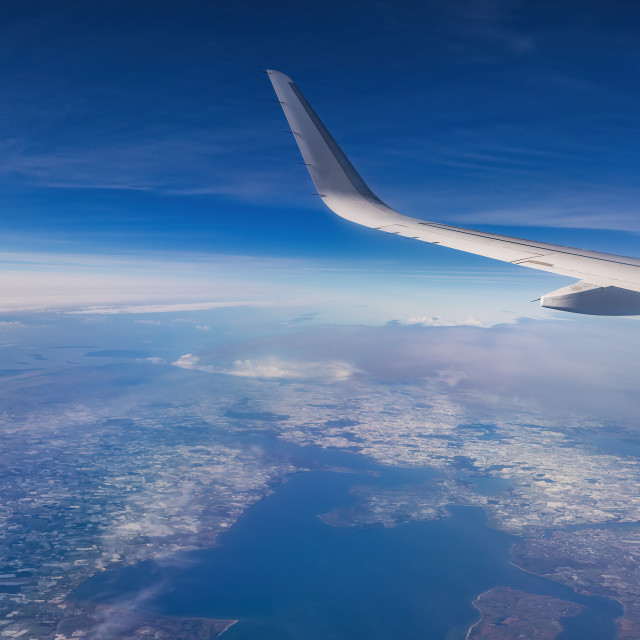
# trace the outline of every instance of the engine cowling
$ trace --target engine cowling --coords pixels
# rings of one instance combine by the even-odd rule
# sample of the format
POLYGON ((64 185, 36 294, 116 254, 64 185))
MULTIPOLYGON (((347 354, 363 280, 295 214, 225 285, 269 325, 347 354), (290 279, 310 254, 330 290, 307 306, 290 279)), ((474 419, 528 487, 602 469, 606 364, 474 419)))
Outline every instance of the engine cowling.
POLYGON ((544 295, 541 299, 540 303, 542 307, 575 313, 595 315, 621 316, 630 315, 640 315, 640 292, 633 291, 613 286, 602 287, 581 281, 544 295))

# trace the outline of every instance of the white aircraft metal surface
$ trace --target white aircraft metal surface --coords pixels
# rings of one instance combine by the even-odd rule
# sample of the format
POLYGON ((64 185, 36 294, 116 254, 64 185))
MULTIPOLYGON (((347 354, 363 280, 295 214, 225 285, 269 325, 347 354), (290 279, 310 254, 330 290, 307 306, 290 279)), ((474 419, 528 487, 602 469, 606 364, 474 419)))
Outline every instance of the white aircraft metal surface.
POLYGON ((386 232, 452 248, 515 264, 577 278, 578 282, 543 296, 541 306, 571 312, 598 315, 640 315, 640 259, 579 249, 461 228, 408 217, 397 212, 386 205, 370 190, 291 79, 278 71, 268 70, 268 74, 316 188, 327 206, 340 216, 356 223, 386 232))

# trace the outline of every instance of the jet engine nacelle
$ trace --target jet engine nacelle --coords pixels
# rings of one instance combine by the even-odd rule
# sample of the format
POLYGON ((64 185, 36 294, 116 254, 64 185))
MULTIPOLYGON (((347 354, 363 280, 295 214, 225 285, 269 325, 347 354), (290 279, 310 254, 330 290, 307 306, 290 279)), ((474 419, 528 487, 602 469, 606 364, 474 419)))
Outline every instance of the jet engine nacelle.
POLYGON ((569 312, 584 314, 617 316, 634 315, 640 314, 640 292, 613 286, 602 287, 581 281, 552 292, 543 296, 540 303, 544 307, 569 312))

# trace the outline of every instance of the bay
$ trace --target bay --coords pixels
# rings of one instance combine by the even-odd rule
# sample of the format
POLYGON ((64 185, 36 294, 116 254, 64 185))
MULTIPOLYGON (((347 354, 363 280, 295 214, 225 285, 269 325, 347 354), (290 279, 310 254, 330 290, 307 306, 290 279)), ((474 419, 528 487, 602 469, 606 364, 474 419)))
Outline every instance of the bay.
MULTIPOLYGON (((225 640, 326 640, 381 639, 386 638, 462 640, 478 614, 471 602, 481 593, 499 585, 578 602, 585 607, 583 613, 566 621, 561 640, 605 640, 616 637, 615 618, 622 614, 619 605, 609 600, 581 595, 561 585, 523 571, 512 564, 508 549, 518 538, 488 528, 483 510, 471 507, 450 507, 451 516, 437 521, 415 522, 392 528, 333 527, 324 523, 317 515, 354 503, 349 488, 363 483, 389 487, 418 481, 421 472, 375 467, 377 477, 334 471, 311 471, 294 474, 265 499, 248 510, 230 530, 219 537, 219 547, 174 555, 161 562, 145 562, 94 576, 78 588, 74 597, 107 603, 139 602, 152 615, 237 619, 241 621, 225 632, 225 640)), ((361 465, 370 473, 372 464, 361 465)))

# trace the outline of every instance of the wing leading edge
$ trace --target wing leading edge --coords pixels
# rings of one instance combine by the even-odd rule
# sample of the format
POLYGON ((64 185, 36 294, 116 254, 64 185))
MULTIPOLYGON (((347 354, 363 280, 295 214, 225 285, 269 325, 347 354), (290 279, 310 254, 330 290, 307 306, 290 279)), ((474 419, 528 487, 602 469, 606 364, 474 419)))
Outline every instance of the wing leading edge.
POLYGON ((640 315, 640 259, 590 251, 461 228, 413 218, 400 214, 383 203, 368 187, 291 79, 278 71, 268 70, 268 74, 315 186, 326 205, 338 215, 355 223, 383 231, 519 265, 572 277, 581 281, 541 297, 541 305, 560 310, 598 315, 640 315))

